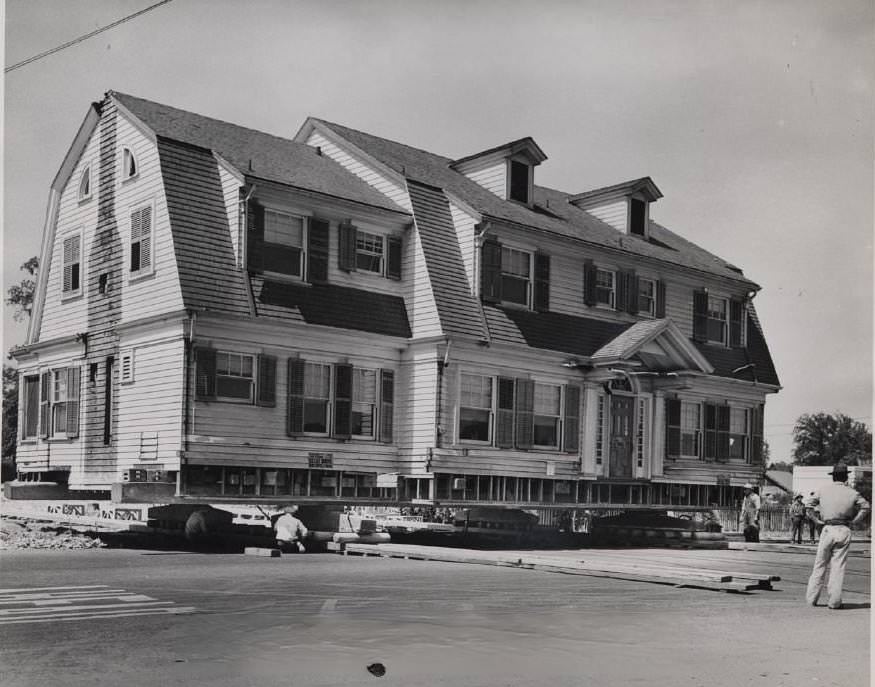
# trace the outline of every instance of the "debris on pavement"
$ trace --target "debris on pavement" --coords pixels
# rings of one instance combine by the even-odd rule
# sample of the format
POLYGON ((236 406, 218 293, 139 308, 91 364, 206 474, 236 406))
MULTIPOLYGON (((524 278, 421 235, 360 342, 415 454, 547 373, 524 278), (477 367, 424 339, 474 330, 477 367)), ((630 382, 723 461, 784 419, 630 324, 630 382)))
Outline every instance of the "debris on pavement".
POLYGON ((90 532, 48 521, 12 516, 4 516, 0 522, 0 551, 9 550, 32 549, 83 549, 102 548, 106 545, 95 532, 90 532))

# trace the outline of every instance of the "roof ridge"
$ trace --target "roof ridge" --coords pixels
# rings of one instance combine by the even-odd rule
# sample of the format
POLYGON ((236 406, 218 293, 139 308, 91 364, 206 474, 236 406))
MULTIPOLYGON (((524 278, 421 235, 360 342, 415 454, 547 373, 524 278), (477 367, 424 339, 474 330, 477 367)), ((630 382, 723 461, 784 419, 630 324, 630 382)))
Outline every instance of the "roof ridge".
POLYGON ((357 129, 338 123, 317 117, 312 117, 313 120, 331 127, 339 127, 355 133, 375 139, 378 139, 396 145, 402 146, 411 150, 434 157, 444 159, 448 164, 453 162, 453 158, 448 157, 425 149, 414 146, 395 140, 357 129))
MULTIPOLYGON (((277 139, 286 143, 290 143, 301 146, 306 146, 306 144, 299 143, 292 138, 288 138, 248 126, 243 125, 209 116, 200 113, 159 102, 124 93, 117 91, 111 90, 106 93, 117 97, 128 98, 163 108, 166 108, 190 116, 192 116, 227 126, 231 126, 243 130, 277 139)), ((173 138, 162 136, 171 140, 180 140, 173 138)))

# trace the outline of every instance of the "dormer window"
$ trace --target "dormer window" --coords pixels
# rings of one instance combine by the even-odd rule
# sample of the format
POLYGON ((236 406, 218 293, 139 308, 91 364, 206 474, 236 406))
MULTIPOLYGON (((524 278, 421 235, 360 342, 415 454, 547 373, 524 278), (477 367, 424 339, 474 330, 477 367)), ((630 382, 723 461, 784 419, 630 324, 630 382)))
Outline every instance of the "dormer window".
POLYGON ((645 237, 647 236, 646 226, 647 220, 647 204, 643 199, 634 198, 630 198, 629 229, 629 234, 645 237))
POLYGON ((125 147, 123 150, 122 171, 122 180, 130 179, 136 176, 138 172, 138 165, 133 152, 130 148, 125 147))
POLYGON ((78 197, 80 201, 85 201, 91 197, 90 166, 84 169, 81 176, 78 193, 78 197))
POLYGON ((526 204, 530 204, 530 196, 531 166, 523 162, 516 160, 509 160, 509 190, 508 197, 513 200, 526 204))

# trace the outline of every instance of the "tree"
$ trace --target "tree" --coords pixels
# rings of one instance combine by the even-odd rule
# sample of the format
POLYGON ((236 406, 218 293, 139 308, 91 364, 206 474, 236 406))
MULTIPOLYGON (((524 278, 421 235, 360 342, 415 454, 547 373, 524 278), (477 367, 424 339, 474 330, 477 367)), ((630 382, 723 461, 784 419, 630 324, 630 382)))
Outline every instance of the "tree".
POLYGON ((6 303, 15 307, 14 318, 17 322, 30 317, 32 308, 34 295, 36 284, 36 275, 39 265, 39 261, 38 257, 34 256, 21 265, 20 269, 27 272, 30 276, 23 279, 19 284, 11 286, 8 290, 6 303))
POLYGON ((779 462, 774 462, 768 465, 768 469, 773 470, 793 473, 793 464, 782 461, 777 461, 779 462))
MULTIPOLYGON (((3 364, 2 371, 3 376, 2 441, 2 473, 0 477, 3 481, 14 478, 16 471, 15 464, 17 437, 19 382, 17 369, 10 365, 3 364)), ((20 283, 9 288, 7 294, 6 303, 16 308, 13 317, 17 322, 31 317, 39 260, 35 255, 25 262, 20 268, 28 274, 20 283)))
POLYGON ((793 456, 795 463, 801 465, 835 465, 840 459, 849 465, 871 465, 872 457, 872 434, 866 425, 840 413, 834 415, 821 412, 816 414, 804 414, 798 418, 793 430, 794 443, 793 456))

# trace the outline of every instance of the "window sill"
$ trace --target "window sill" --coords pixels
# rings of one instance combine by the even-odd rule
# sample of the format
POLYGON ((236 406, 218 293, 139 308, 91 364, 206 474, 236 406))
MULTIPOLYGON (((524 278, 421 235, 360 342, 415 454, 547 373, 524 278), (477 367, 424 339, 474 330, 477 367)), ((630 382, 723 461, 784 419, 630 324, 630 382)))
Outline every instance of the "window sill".
POLYGON ((522 304, 515 302, 504 301, 500 301, 499 305, 504 308, 508 308, 516 310, 526 311, 533 312, 532 308, 527 304, 522 304))
POLYGON ((261 273, 264 278, 274 280, 308 286, 311 284, 306 281, 300 276, 292 275, 278 272, 268 271, 262 271, 261 273))
POLYGON ((38 437, 26 437, 28 438, 23 438, 19 440, 19 445, 34 445, 38 444, 38 437))
POLYGON ((93 199, 93 195, 87 195, 89 196, 81 197, 79 198, 78 203, 79 206, 82 206, 86 204, 93 199))
POLYGON ((78 437, 65 437, 67 436, 62 437, 47 437, 44 441, 48 443, 68 443, 73 441, 78 440, 78 437))
POLYGON ((75 292, 70 292, 66 294, 66 295, 62 293, 61 300, 62 303, 66 303, 75 301, 80 299, 85 295, 81 288, 75 292))
POLYGON ((121 179, 121 186, 138 180, 140 175, 138 170, 135 174, 121 179))
POLYGON ((156 273, 154 269, 147 272, 133 272, 129 273, 128 278, 128 283, 134 283, 141 282, 154 277, 156 273))

